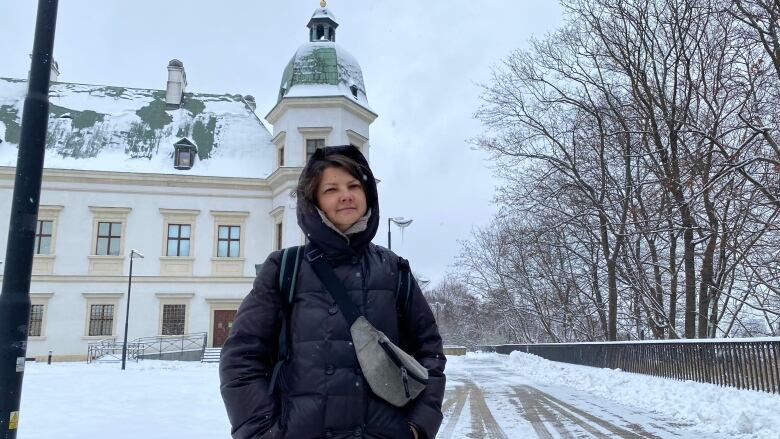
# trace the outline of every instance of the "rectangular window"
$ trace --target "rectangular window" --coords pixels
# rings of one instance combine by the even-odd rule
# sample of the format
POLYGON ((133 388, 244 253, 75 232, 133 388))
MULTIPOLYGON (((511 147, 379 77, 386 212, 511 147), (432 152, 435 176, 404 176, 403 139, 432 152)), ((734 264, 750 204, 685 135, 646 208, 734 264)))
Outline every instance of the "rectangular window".
POLYGON ((169 224, 167 234, 167 249, 166 256, 189 256, 191 232, 191 225, 187 224, 169 224))
POLYGON ((276 226, 276 249, 278 250, 282 249, 283 241, 283 234, 282 236, 283 227, 282 223, 277 223, 276 226))
POLYGON ((325 139, 306 139, 306 162, 310 159, 316 150, 325 147, 325 139))
POLYGON ((38 336, 38 337, 42 335, 42 331, 43 315, 44 305, 32 305, 30 311, 30 317, 28 329, 28 336, 38 336))
POLYGON ((51 243, 52 237, 53 221, 49 220, 38 220, 35 238, 35 254, 48 255, 51 251, 51 243))
POLYGON ((112 336, 114 309, 114 305, 90 305, 90 316, 88 334, 90 336, 112 336))
POLYGON ((218 242, 217 257, 240 257, 240 226, 230 225, 220 225, 218 228, 218 242))
POLYGON ((183 335, 185 327, 185 317, 186 305, 182 304, 163 305, 162 335, 183 335))
POLYGON ((95 255, 103 255, 118 256, 120 251, 121 228, 122 224, 118 222, 99 222, 95 255))
POLYGON ((284 165, 284 146, 283 146, 278 149, 278 165, 279 167, 283 167, 284 165))

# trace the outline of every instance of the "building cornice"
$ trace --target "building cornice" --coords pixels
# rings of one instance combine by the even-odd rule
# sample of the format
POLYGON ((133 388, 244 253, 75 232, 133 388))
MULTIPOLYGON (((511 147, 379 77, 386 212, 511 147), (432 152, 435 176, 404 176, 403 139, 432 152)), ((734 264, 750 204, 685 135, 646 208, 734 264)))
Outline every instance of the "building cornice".
POLYGON ((276 135, 272 138, 271 142, 273 143, 279 148, 283 146, 286 138, 286 131, 281 131, 276 135))
POLYGON ((266 180, 269 188, 275 196, 279 188, 290 182, 297 182, 303 169, 302 167, 278 167, 266 180))
MULTIPOLYGON (((139 276, 134 274, 132 280, 133 284, 140 283, 191 283, 195 284, 202 283, 228 283, 251 284, 255 277, 253 276, 139 276)), ((58 282, 67 283, 119 283, 126 286, 128 281, 128 275, 114 276, 65 275, 32 275, 32 283, 58 282)), ((0 282, 3 282, 3 276, 0 276, 0 282)))
POLYGON ((354 138, 360 141, 360 143, 364 144, 364 143, 368 142, 369 139, 363 135, 353 130, 349 129, 345 131, 347 132, 347 134, 350 139, 354 138))
POLYGON ((315 108, 338 107, 351 112, 370 124, 379 116, 376 113, 350 100, 344 96, 340 95, 338 96, 306 97, 285 97, 275 105, 271 111, 266 116, 266 120, 272 125, 276 124, 282 114, 291 108, 315 108))
MULTIPOLYGON (((237 177, 225 177, 165 174, 83 170, 57 169, 48 168, 43 170, 43 183, 72 183, 103 184, 129 186, 162 186, 166 187, 223 189, 256 191, 261 190, 270 190, 269 179, 237 177)), ((0 166, 0 180, 15 180, 16 167, 0 166)))

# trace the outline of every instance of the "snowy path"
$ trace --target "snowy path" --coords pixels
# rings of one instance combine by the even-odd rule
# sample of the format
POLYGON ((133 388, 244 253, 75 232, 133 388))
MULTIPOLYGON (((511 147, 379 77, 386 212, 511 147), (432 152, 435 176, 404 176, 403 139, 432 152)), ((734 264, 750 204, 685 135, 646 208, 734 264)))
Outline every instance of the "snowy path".
MULTIPOLYGON (((780 439, 780 395, 724 388, 706 384, 668 380, 610 370, 550 362, 531 355, 514 353, 510 357, 494 354, 469 354, 465 357, 450 357, 446 369, 448 379, 443 409, 445 416, 438 439, 623 438, 735 438, 780 439)), ((29 364, 25 374, 18 439, 213 439, 228 438, 230 428, 219 392, 218 368, 216 364, 156 361, 128 362, 128 370, 121 372, 119 364, 56 363, 49 366, 38 363, 29 364)))
MULTIPOLYGON (((534 383, 522 376, 522 371, 514 370, 511 365, 494 355, 479 355, 450 359, 448 370, 448 384, 443 407, 445 418, 438 439, 472 438, 476 439, 489 438, 616 438, 647 439, 670 438, 702 438, 702 432, 692 430, 693 425, 687 425, 662 416, 612 402, 571 388, 534 383)), ((708 433, 707 438, 727 437, 708 433)))

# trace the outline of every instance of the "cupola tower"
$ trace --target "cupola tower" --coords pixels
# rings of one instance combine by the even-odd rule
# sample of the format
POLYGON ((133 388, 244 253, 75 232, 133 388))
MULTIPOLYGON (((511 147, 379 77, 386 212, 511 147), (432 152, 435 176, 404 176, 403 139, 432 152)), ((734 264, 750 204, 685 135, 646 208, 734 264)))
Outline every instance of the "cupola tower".
POLYGON ((309 39, 298 48, 283 71, 276 104, 265 118, 273 125, 274 142, 277 146, 277 164, 281 167, 302 167, 315 150, 324 146, 350 144, 359 148, 369 158, 369 125, 378 117, 369 105, 361 67, 355 58, 336 43, 336 29, 339 25, 333 13, 328 9, 325 1, 321 1, 308 22, 309 39))

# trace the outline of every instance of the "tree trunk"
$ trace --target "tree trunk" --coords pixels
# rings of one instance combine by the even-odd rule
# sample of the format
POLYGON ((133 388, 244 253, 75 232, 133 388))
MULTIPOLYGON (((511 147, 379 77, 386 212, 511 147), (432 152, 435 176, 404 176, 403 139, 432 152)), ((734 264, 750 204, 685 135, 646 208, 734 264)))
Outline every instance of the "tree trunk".
POLYGON ((685 320, 684 325, 685 329, 684 334, 685 338, 696 338, 696 317, 697 313, 696 304, 696 284, 695 261, 695 251, 693 227, 693 223, 688 205, 684 204, 681 210, 683 218, 683 225, 684 229, 683 234, 683 260, 685 272, 685 320))
POLYGON ((668 220, 669 234, 669 261, 670 283, 669 314, 669 320, 670 324, 669 333, 669 338, 674 339, 678 338, 676 329, 677 307, 677 292, 678 288, 677 273, 677 237, 676 232, 673 227, 673 222, 670 215, 668 220))

